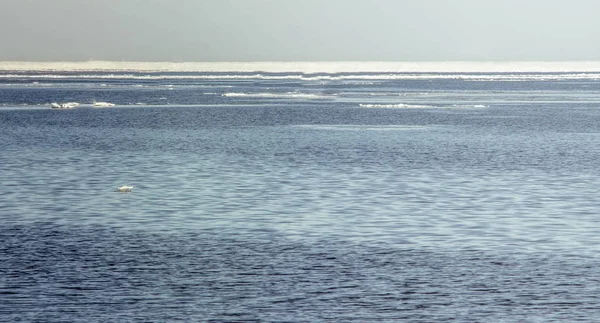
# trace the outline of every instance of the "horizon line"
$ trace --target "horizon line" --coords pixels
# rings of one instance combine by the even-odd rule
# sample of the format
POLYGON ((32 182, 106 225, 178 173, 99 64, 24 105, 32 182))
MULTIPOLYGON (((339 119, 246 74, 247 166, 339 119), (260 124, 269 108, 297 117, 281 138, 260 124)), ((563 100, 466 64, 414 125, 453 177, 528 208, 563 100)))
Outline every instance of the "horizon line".
POLYGON ((85 61, 0 61, 0 71, 29 70, 43 71, 47 70, 82 71, 160 71, 183 72, 291 72, 312 73, 374 72, 510 72, 600 72, 600 61, 456 61, 203 61, 176 62, 164 61, 124 61, 89 60, 85 61))
POLYGON ((214 60, 182 61, 160 60, 153 61, 151 60, 126 60, 90 59, 84 60, 80 59, 70 60, 26 60, 4 59, 0 59, 0 63, 8 62, 39 63, 60 63, 64 62, 75 63, 100 62, 125 63, 137 62, 146 63, 227 63, 271 63, 275 62, 280 63, 298 62, 305 63, 312 63, 316 62, 323 63, 341 63, 364 62, 408 63, 433 63, 456 62, 483 62, 506 63, 533 62, 545 62, 560 63, 564 62, 568 63, 577 62, 600 62, 600 59, 581 59, 559 60, 550 60, 546 59, 532 60, 531 59, 525 60, 505 60, 501 59, 493 60, 422 60, 214 60))

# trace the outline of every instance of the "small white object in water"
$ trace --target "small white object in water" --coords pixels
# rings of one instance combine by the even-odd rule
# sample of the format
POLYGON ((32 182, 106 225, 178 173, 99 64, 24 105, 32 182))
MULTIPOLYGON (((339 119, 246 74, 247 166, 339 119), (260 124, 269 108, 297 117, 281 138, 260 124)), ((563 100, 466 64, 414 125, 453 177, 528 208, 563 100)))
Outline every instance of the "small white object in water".
POLYGON ((51 103, 51 107, 55 109, 70 109, 79 106, 79 103, 75 102, 68 102, 64 103, 51 103))
POLYGON ((93 105, 95 107, 110 107, 115 106, 115 104, 107 102, 94 102, 93 105))
POLYGON ((131 192, 133 188, 133 186, 119 186, 117 189, 118 192, 131 192))

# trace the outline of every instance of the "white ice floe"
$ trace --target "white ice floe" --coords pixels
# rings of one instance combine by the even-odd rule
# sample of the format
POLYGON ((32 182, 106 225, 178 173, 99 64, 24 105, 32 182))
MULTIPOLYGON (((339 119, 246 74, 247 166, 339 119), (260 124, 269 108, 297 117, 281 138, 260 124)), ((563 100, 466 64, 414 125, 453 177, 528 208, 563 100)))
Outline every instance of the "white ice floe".
POLYGON ((67 102, 65 103, 51 103, 51 107, 54 109, 68 109, 76 107, 80 105, 79 103, 75 102, 67 102))
POLYGON ((118 192, 131 192, 134 186, 127 186, 123 185, 125 186, 119 186, 117 189, 118 192))
POLYGON ((95 107, 110 107, 115 106, 115 104, 107 102, 94 102, 93 105, 95 107))

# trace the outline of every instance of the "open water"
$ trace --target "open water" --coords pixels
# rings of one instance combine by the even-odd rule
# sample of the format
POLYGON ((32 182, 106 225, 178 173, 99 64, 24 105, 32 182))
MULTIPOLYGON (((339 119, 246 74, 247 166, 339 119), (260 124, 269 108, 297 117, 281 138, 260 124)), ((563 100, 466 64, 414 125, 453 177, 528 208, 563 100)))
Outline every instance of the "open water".
POLYGON ((600 318, 600 207, 598 178, 600 174, 600 74, 592 72, 384 73, 219 72, 0 70, 0 322, 13 322, 597 322, 600 318), (79 102, 74 109, 50 109, 50 103, 79 102), (115 192, 119 185, 134 185, 131 193, 115 192), (116 106, 94 107, 93 102, 110 102, 116 106))

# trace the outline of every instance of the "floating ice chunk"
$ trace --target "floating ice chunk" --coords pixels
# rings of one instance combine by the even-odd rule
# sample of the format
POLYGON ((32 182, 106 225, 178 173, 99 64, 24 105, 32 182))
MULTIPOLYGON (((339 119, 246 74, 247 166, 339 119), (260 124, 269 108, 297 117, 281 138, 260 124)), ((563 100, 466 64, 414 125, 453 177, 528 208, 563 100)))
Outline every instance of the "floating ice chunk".
POLYGON ((68 108, 73 108, 79 106, 80 104, 76 102, 66 102, 68 103, 63 103, 63 107, 68 108))
POLYGON ((95 107, 110 107, 115 106, 115 104, 107 102, 94 102, 93 105, 95 107))
POLYGON ((131 192, 134 186, 127 186, 123 185, 125 186, 119 186, 117 189, 118 192, 131 192))
POLYGON ((55 109, 68 109, 73 108, 80 105, 79 103, 75 102, 67 102, 65 103, 51 103, 51 107, 55 109))

